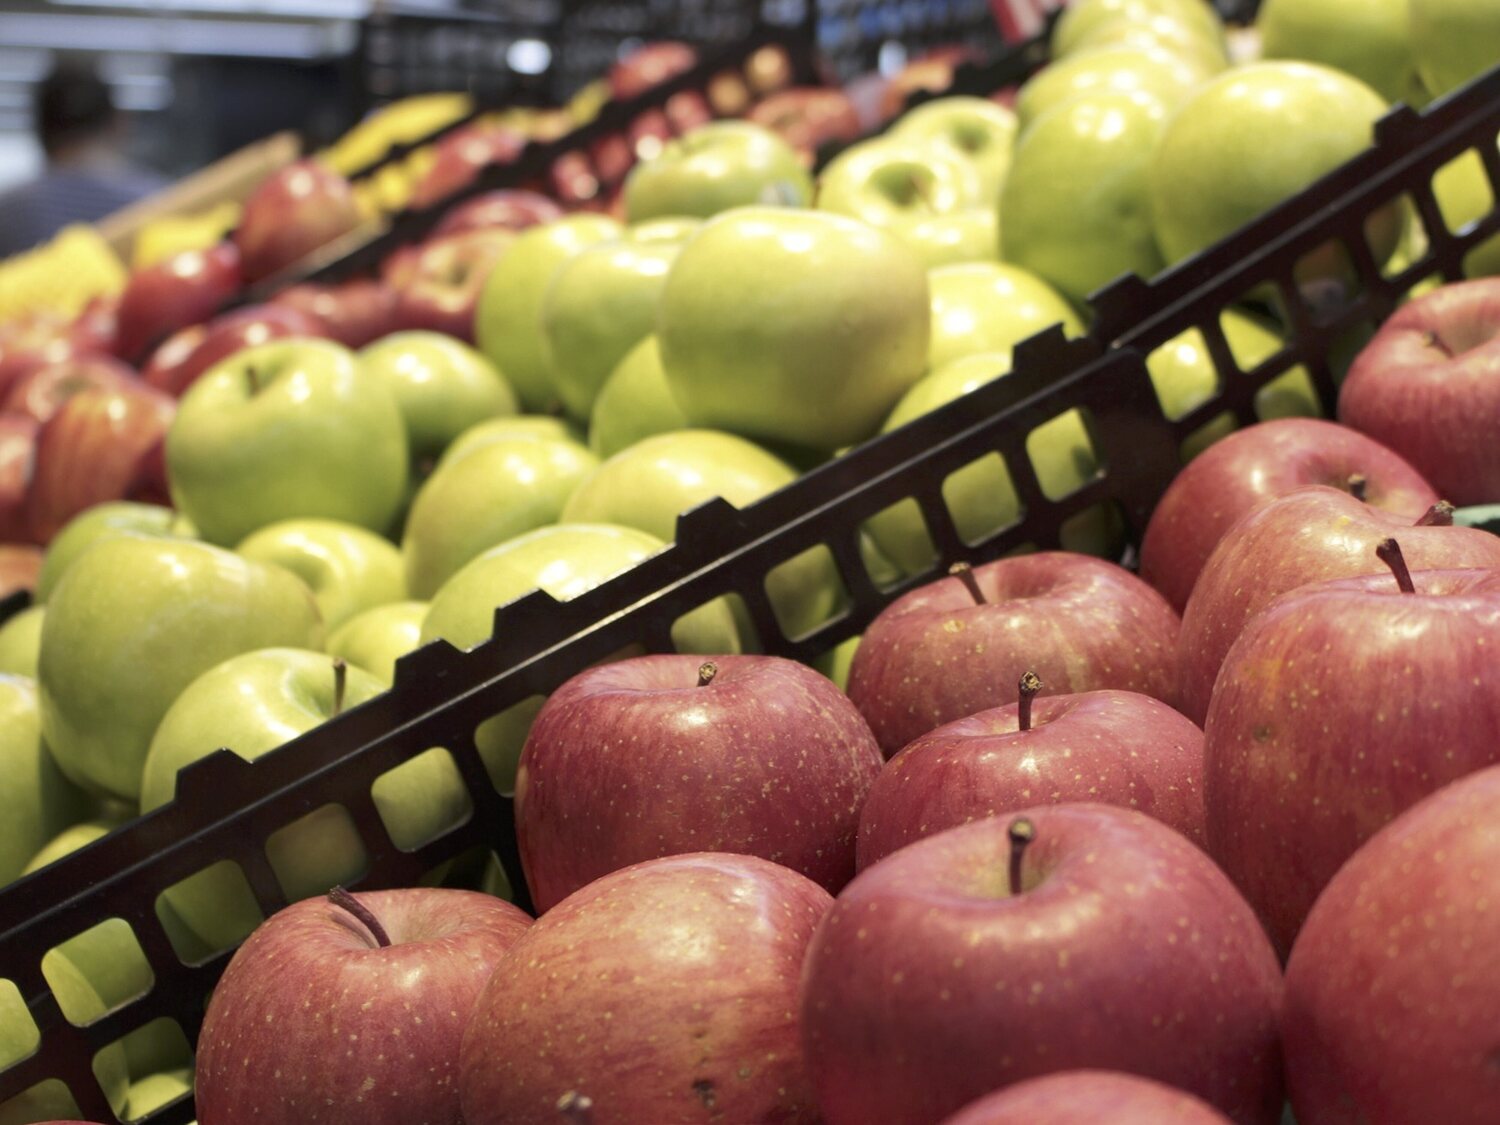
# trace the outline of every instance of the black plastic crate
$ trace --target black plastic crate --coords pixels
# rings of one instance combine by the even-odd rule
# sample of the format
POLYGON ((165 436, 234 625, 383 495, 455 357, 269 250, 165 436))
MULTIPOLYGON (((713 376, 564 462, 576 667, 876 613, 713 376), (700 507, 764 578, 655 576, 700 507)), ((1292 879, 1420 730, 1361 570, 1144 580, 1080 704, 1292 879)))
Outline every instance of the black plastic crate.
MULTIPOLYGON (((1254 391, 1295 363, 1307 364, 1326 410, 1335 400, 1330 356, 1347 334, 1382 317, 1411 285, 1427 277, 1457 278, 1464 253, 1500 231, 1500 208, 1456 232, 1441 223, 1432 193, 1432 174, 1463 153, 1478 151, 1495 194, 1500 194, 1500 69, 1420 114, 1401 108, 1382 121, 1374 148, 1225 242, 1148 283, 1127 278, 1097 295, 1095 333, 1069 342, 1055 329, 1017 347, 1013 374, 836 460, 743 511, 714 500, 681 517, 677 544, 575 601, 559 603, 537 592, 497 611, 494 638, 466 654, 437 643, 401 660, 393 690, 250 765, 224 751, 182 772, 177 801, 0 892, 0 976, 17 985, 41 1034, 37 1053, 0 1073, 0 1101, 49 1078, 67 1083, 86 1117, 115 1121, 89 1068, 94 1053, 134 1029, 167 1016, 195 1039, 206 999, 230 954, 227 949, 198 960, 178 953, 153 905, 163 888, 221 859, 238 863, 265 915, 285 903, 262 846, 271 832, 331 802, 344 807, 363 841, 368 868, 358 887, 411 884, 443 862, 478 847, 499 857, 524 903, 510 801, 494 789, 472 745, 478 723, 631 644, 666 651, 674 619, 731 592, 744 598, 765 651, 808 660, 863 629, 884 604, 955 560, 984 561, 1024 546, 1055 547, 1068 521, 1098 504, 1113 507, 1128 538, 1137 542, 1152 508, 1180 464, 1179 441, 1204 419, 1226 410, 1244 423, 1254 419, 1254 391), (40 971, 45 951, 111 917, 130 923, 155 979, 150 991, 83 1028, 65 1020, 40 971), (469 792, 473 811, 444 834, 408 852, 395 847, 370 796, 375 778, 435 746, 451 752, 469 792), (763 585, 770 568, 818 545, 830 549, 849 596, 842 610, 807 636, 787 637, 778 626, 763 585), (1024 519, 977 541, 963 541, 941 495, 948 474, 989 453, 1003 457, 1025 509, 1024 519), (860 528, 871 516, 906 498, 919 503, 940 557, 929 572, 885 586, 872 575, 860 550, 860 528), (1143 360, 1150 351, 1194 326, 1205 333, 1223 379, 1218 394, 1183 419, 1165 419, 1143 360), (1074 409, 1082 413, 1101 467, 1094 479, 1066 498, 1046 497, 1025 454, 1026 438, 1039 426, 1074 409), (1231 303, 1268 297, 1285 308, 1288 344, 1278 355, 1243 373, 1230 358, 1217 319, 1231 303), (1401 273, 1386 277, 1363 244, 1364 220, 1377 209, 1403 196, 1412 200, 1432 239, 1427 253, 1401 273), (1356 281, 1336 292, 1303 293, 1291 280, 1294 263, 1332 238, 1346 242, 1356 281)), ((176 1125, 192 1117, 186 1099, 149 1120, 176 1125)))

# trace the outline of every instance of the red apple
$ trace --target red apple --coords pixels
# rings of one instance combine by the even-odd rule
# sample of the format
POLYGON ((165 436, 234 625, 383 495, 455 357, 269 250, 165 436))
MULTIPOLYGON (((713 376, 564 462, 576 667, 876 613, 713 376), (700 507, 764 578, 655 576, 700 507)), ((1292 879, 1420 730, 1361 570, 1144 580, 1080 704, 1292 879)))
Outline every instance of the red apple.
POLYGON ((43 550, 39 547, 27 544, 0 543, 0 598, 4 598, 23 590, 30 591, 35 589, 43 558, 43 550))
POLYGON ((1132 692, 1111 690, 1032 698, 1041 683, 1029 673, 1021 679, 1020 702, 969 716, 926 733, 899 752, 875 781, 859 816, 858 866, 861 871, 911 842, 972 821, 1041 804, 1093 801, 1137 809, 1165 823, 1201 846, 1206 843, 1203 792, 1203 734, 1194 724, 1158 700, 1132 692))
POLYGON ((1009 702, 1021 673, 1032 669, 1052 691, 1063 694, 1110 688, 1141 692, 1170 702, 1174 694, 1178 617, 1157 593, 1122 567, 1093 557, 1065 552, 1047 552, 1004 559, 925 585, 900 597, 880 613, 865 632, 850 669, 848 693, 868 721, 887 757, 935 727, 1009 702))
POLYGON ((1210 852, 1260 914, 1279 950, 1288 950, 1320 891, 1355 850, 1396 815, 1442 785, 1500 760, 1500 679, 1493 674, 1500 638, 1500 570, 1429 570, 1410 573, 1396 556, 1397 578, 1388 573, 1302 586, 1278 599, 1248 622, 1223 663, 1208 716, 1204 769, 1210 852))
POLYGON ((478 123, 460 127, 436 142, 433 163, 413 190, 409 205, 418 209, 429 207, 449 197, 475 180, 481 171, 489 165, 507 163, 515 159, 527 142, 524 135, 506 126, 484 123, 478 123))
POLYGON ((610 67, 607 77, 612 97, 617 101, 636 97, 649 89, 693 67, 698 60, 697 51, 683 42, 661 40, 645 44, 617 61, 610 67))
POLYGON ((559 218, 564 213, 557 203, 538 192, 516 189, 509 189, 483 193, 451 208, 433 232, 434 237, 477 229, 500 228, 518 231, 559 218))
POLYGON ((536 906, 542 912, 596 878, 630 864, 679 852, 720 851, 761 856, 796 870, 834 893, 853 876, 859 809, 884 760, 860 713, 830 680, 804 665, 770 656, 725 656, 712 659, 676 654, 633 658, 588 669, 563 685, 543 704, 524 746, 516 781, 515 812, 523 869, 536 906))
POLYGON ((1209 558, 1184 612, 1179 648, 1179 710, 1198 723, 1206 720, 1213 685, 1230 647, 1251 618, 1279 595, 1304 585, 1329 579, 1388 573, 1374 550, 1383 539, 1397 536, 1411 570, 1500 567, 1500 537, 1471 528, 1451 526, 1451 515, 1417 526, 1407 518, 1373 508, 1342 491, 1324 486, 1312 486, 1291 492, 1256 509, 1232 527, 1209 558))
POLYGON ((306 899, 283 910, 261 925, 235 954, 211 997, 197 1045, 195 1097, 198 1119, 220 1125, 304 1125, 311 1121, 344 1121, 370 1125, 457 1125, 461 1120, 455 1079, 461 1040, 477 996, 497 962, 526 932, 532 920, 514 906, 488 895, 451 889, 417 888, 339 897, 360 914, 325 899, 306 899))
POLYGON ((24 514, 26 494, 33 471, 36 437, 40 425, 33 417, 17 414, 0 414, 0 543, 16 543, 30 541, 24 514))
POLYGON ((860 873, 840 895, 811 942, 804 970, 801 1021, 808 1064, 827 1125, 935 1123, 988 1091, 1059 1070, 1099 1068, 1141 1075, 1192 1092, 1243 1125, 1273 1125, 1282 1108, 1277 1022, 1281 989, 1279 963, 1253 912, 1203 852, 1172 830, 1139 812, 1096 804, 1063 804, 967 824, 916 842, 860 873))
POLYGON ((1445 497, 1460 505, 1490 503, 1500 498, 1500 456, 1496 456, 1495 439, 1500 430, 1500 278, 1490 277, 1442 286, 1398 308, 1357 356, 1340 388, 1338 410, 1340 420, 1397 451, 1419 469, 1445 497))
POLYGON ((837 141, 852 141, 858 139, 863 131, 858 114, 850 98, 842 90, 822 87, 794 87, 773 94, 756 104, 746 115, 747 119, 777 132, 794 148, 806 156, 813 156, 822 145, 837 141))
POLYGON ((1496 1119, 1496 1012, 1500 1005, 1500 908, 1500 832, 1496 832, 1496 810, 1500 808, 1500 768, 1490 768, 1443 788, 1403 814, 1364 845, 1337 874, 1316 903, 1293 950, 1287 969, 1284 1030, 1288 1083, 1297 1120, 1312 1125, 1359 1125, 1366 1122, 1420 1122, 1445 1125, 1491 1125, 1496 1119))
POLYGON ((108 350, 98 346, 88 333, 79 334, 72 331, 65 320, 48 313, 31 313, 0 326, 0 398, 4 397, 15 383, 37 369, 71 360, 86 355, 106 355, 108 350))
POLYGON ((118 318, 121 301, 121 294, 98 295, 90 300, 71 325, 70 334, 79 344, 82 350, 114 354, 118 346, 118 318))
POLYGON ((207 336, 209 329, 207 323, 199 323, 179 330, 162 342, 151 354, 142 367, 141 376, 148 385, 176 394, 181 392, 173 389, 179 381, 178 373, 191 358, 193 354, 207 336))
POLYGON ((200 375, 221 360, 247 347, 286 337, 316 337, 325 335, 322 322, 294 307, 276 304, 246 305, 215 318, 199 330, 187 329, 168 340, 149 361, 143 373, 146 383, 174 397, 180 397, 200 375))
POLYGON ((1346 427, 1315 419, 1287 418, 1248 426, 1211 445, 1179 472, 1152 513, 1142 544, 1139 573, 1181 613, 1204 565, 1224 533, 1248 512, 1273 498, 1315 483, 1360 492, 1368 503, 1414 521, 1440 498, 1416 470, 1394 452, 1346 427))
POLYGON ((1106 1121, 1111 1125, 1231 1125, 1229 1119, 1200 1099, 1158 1082, 1117 1072, 1080 1070, 1059 1072, 1006 1087, 975 1102, 946 1120, 941 1125, 1100 1125, 1106 1121))
POLYGON ((156 264, 133 271, 121 296, 117 316, 116 352, 130 362, 139 361, 176 330, 206 321, 238 292, 241 284, 239 252, 233 243, 223 242, 207 250, 187 250, 171 256, 156 264))
POLYGON ((296 309, 311 316, 320 326, 319 333, 352 348, 360 348, 396 330, 395 322, 396 294, 384 281, 369 279, 353 279, 333 286, 310 283, 290 287, 271 299, 271 305, 296 309))
POLYGON ((11 387, 0 410, 25 415, 40 423, 51 417, 70 396, 89 389, 114 390, 131 390, 141 386, 141 382, 132 369, 120 361, 100 355, 85 355, 34 370, 11 387))
POLYGON ((410 270, 396 286, 394 319, 401 329, 418 329, 442 332, 473 344, 476 305, 490 272, 514 239, 515 232, 501 228, 489 228, 445 236, 424 242, 410 263, 410 270))
POLYGON ((699 852, 653 860, 612 873, 583 888, 542 916, 497 966, 477 1003, 462 1046, 459 1083, 465 1125, 555 1125, 570 1118, 588 1122, 587 1104, 599 1106, 601 1120, 640 1123, 690 1121, 813 1123, 820 1119, 805 1072, 796 1016, 801 970, 809 939, 832 900, 826 891, 794 871, 755 857, 699 852))
POLYGON ((362 219, 350 185, 346 178, 314 160, 304 159, 288 165, 269 176, 245 201, 241 220, 233 235, 242 257, 241 270, 246 281, 252 283, 282 271, 328 243, 359 227, 362 219))

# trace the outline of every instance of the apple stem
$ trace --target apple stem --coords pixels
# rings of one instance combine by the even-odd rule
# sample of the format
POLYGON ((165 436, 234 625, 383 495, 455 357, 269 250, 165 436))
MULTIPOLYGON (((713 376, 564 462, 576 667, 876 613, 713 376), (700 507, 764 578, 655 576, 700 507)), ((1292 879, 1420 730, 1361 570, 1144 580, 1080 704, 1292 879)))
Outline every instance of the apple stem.
POLYGON ((347 665, 345 660, 341 658, 335 658, 333 662, 334 692, 332 715, 336 718, 342 711, 344 706, 347 683, 347 665))
POLYGON ((1423 341, 1425 345, 1440 351, 1446 357, 1451 358, 1453 353, 1433 331, 1429 330, 1422 333, 1423 341))
POLYGON ((949 570, 949 574, 959 579, 964 585, 977 606, 986 604, 986 600, 980 588, 971 566, 966 561, 953 563, 949 570))
POLYGON ((1397 541, 1393 538, 1386 538, 1377 545, 1375 553, 1391 570, 1401 591, 1408 594, 1416 593, 1410 572, 1397 541))
POLYGON ((1441 500, 1431 506, 1417 522, 1414 526, 1452 526, 1455 506, 1446 500, 1441 500))
POLYGON ((342 886, 336 885, 328 892, 327 897, 332 904, 346 911, 360 921, 375 940, 379 948, 389 947, 392 943, 387 933, 375 915, 342 886))
POLYGON ((245 369, 246 378, 251 396, 257 395, 261 389, 261 383, 257 369, 252 365, 245 369))
POLYGON ((1367 479, 1362 473, 1354 473, 1347 478, 1346 486, 1351 495, 1358 501, 1365 502, 1367 495, 1367 479))
POLYGON ((1020 678, 1018 686, 1019 699, 1018 704, 1018 729, 1023 732, 1032 729, 1032 701, 1042 688, 1042 684, 1035 671, 1027 670, 1020 678))
POLYGON ((698 677, 696 686, 701 687, 709 685, 714 679, 718 672, 718 666, 712 661, 705 661, 698 667, 698 677))
POLYGON ((591 1098, 574 1090, 566 1093, 559 1098, 556 1107, 560 1116, 573 1125, 593 1125, 593 1103, 591 1098))
POLYGON ((1018 817, 1011 822, 1008 829, 1010 848, 1008 878, 1010 895, 1017 896, 1022 892, 1022 863, 1024 855, 1029 845, 1035 839, 1035 828, 1033 822, 1025 817, 1018 817))

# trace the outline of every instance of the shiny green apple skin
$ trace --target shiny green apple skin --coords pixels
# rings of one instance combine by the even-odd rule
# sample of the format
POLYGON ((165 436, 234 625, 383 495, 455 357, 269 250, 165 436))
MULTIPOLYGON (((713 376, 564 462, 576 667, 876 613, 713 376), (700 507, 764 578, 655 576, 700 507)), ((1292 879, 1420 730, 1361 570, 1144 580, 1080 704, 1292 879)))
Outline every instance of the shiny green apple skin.
POLYGON ((408 476, 408 448, 405 423, 395 397, 383 384, 363 377, 354 353, 330 341, 288 338, 242 350, 202 375, 184 395, 166 439, 166 459, 174 502, 195 524, 206 541, 231 546, 259 528, 284 519, 311 517, 343 520, 378 532, 388 530, 404 499, 408 476))
POLYGON ((39 849, 25 865, 22 874, 29 874, 107 835, 130 820, 129 816, 104 816, 71 824, 62 830, 39 849))
POLYGON ((527 412, 546 413, 558 406, 540 323, 540 310, 549 282, 559 266, 591 244, 620 237, 621 225, 609 217, 590 213, 577 213, 522 231, 494 267, 484 285, 476 307, 475 334, 478 349, 504 374, 527 412))
POLYGON ((1217 72, 1192 59, 1161 48, 1122 46, 1100 46, 1083 49, 1047 67, 1020 87, 1015 105, 1023 134, 1042 114, 1080 95, 1103 92, 1129 93, 1142 92, 1153 96, 1173 111, 1217 72))
POLYGON ((493 419, 474 426, 460 434, 438 460, 436 468, 442 468, 493 441, 522 437, 585 443, 585 434, 576 424, 560 417, 541 415, 520 415, 493 419))
POLYGON ((588 431, 588 446, 599 458, 608 458, 649 437, 686 428, 689 422, 673 395, 661 363, 659 346, 654 333, 638 343, 619 363, 604 384, 593 404, 588 431))
POLYGON ((128 1095, 128 1118, 133 1121, 142 1118, 192 1092, 194 1075, 191 1067, 181 1067, 148 1074, 130 1083, 128 1095))
MULTIPOLYGON (((491 638, 496 608, 539 588, 561 602, 575 598, 665 548, 665 541, 638 529, 606 524, 561 524, 525 534, 479 556, 451 578, 433 599, 421 633, 423 644, 440 639, 466 651, 491 638)), ((476 745, 494 784, 503 792, 512 792, 521 750, 542 700, 532 697, 483 722, 475 732, 476 745)), ((694 610, 672 628, 677 651, 706 654, 734 654, 741 650, 732 610, 721 600, 694 610)), ((632 655, 633 648, 616 655, 632 655)))
POLYGON ((21 875, 29 859, 55 835, 88 815, 89 804, 86 795, 60 771, 42 740, 38 692, 34 680, 20 676, 0 675, 0 790, 7 810, 0 818, 0 885, 7 884, 21 875))
POLYGON ((390 541, 363 528, 335 520, 299 519, 270 524, 253 533, 237 546, 236 553, 259 562, 281 566, 301 578, 312 591, 326 630, 331 631, 362 611, 406 598, 403 554, 390 541))
POLYGON ((1329 66, 1361 79, 1390 103, 1407 95, 1417 75, 1409 31, 1409 0, 1264 0, 1256 16, 1256 26, 1261 38, 1263 58, 1300 60, 1329 66))
POLYGON ((0 674, 15 675, 36 679, 40 644, 40 635, 45 613, 45 605, 33 605, 9 618, 0 628, 0 674))
POLYGON ((1220 32, 1210 33, 1194 22, 1173 15, 1141 13, 1135 14, 1117 13, 1088 27, 1081 37, 1074 37, 1060 54, 1054 51, 1054 59, 1095 47, 1108 46, 1125 46, 1157 48, 1187 57, 1208 73, 1218 73, 1229 65, 1224 39, 1220 32))
POLYGON ((114 501, 95 505, 71 519, 48 544, 34 594, 34 601, 39 604, 45 602, 67 569, 79 555, 101 537, 125 532, 179 538, 197 538, 196 531, 184 517, 165 506, 127 501, 114 501))
POLYGON ((726 430, 754 438, 831 450, 852 444, 872 434, 895 402, 923 373, 929 335, 928 278, 916 253, 893 235, 839 215, 787 209, 745 208, 712 219, 681 251, 662 295, 657 325, 661 359, 674 398, 694 426, 726 430))
POLYGON ((420 601, 399 601, 368 609, 350 619, 330 635, 326 647, 328 653, 370 673, 387 685, 393 684, 395 660, 419 647, 422 623, 427 613, 428 603, 420 601))
POLYGON ((406 425, 410 455, 420 462, 438 457, 461 432, 491 417, 515 415, 519 408, 518 398, 503 374, 478 351, 458 339, 433 331, 404 331, 388 335, 364 347, 357 355, 361 374, 382 384, 394 395, 406 425))
MULTIPOLYGON (((1294 62, 1265 62, 1234 68, 1200 88, 1169 120, 1152 157, 1149 175, 1153 221, 1159 245, 1168 263, 1175 263, 1212 245, 1370 146, 1374 121, 1386 111, 1386 102, 1365 83, 1324 66, 1294 62)), ((1399 242, 1404 217, 1394 204, 1373 233, 1371 250, 1384 262, 1399 242)))
POLYGON ((413 598, 428 599, 477 555, 521 534, 556 522, 573 491, 598 465, 598 459, 585 447, 572 441, 519 437, 493 441, 440 468, 425 482, 411 506, 402 543, 407 587, 413 598))
POLYGON ((793 149, 777 133, 744 121, 719 121, 703 125, 667 143, 658 155, 633 167, 624 184, 625 215, 631 224, 662 217, 709 217, 732 208, 751 205, 809 206, 812 194, 811 178, 793 149))
MULTIPOLYGON (((0 1070, 34 1054, 40 1039, 23 997, 11 980, 0 978, 0 1070)), ((35 1122, 72 1120, 77 1106, 61 1083, 44 1083, 0 1104, 0 1125, 30 1125, 35 1122)), ((97 993, 69 963, 54 957, 45 975, 58 1003, 80 1020, 90 1021, 104 1015, 109 1009, 97 993)), ((112 1109, 118 1115, 125 1112, 129 1080, 127 1059, 123 1045, 116 1041, 101 1050, 93 1059, 93 1071, 112 1109)))
POLYGON ((1148 178, 1151 153, 1168 120, 1168 108, 1152 95, 1139 92, 1084 94, 1037 117, 1016 147, 1011 172, 1002 194, 1000 213, 1007 217, 1001 236, 1001 259, 1031 271, 1077 303, 1107 283, 1128 272, 1149 279, 1165 265, 1155 241, 1148 178))
POLYGON ((954 95, 926 102, 902 115, 889 132, 892 137, 935 146, 941 151, 951 151, 972 163, 978 173, 981 200, 992 206, 996 203, 1010 164, 1011 153, 1018 130, 1018 121, 1012 110, 986 98, 954 95))
MULTIPOLYGON (((689 429, 647 438, 604 462, 571 496, 561 515, 562 523, 607 523, 637 528, 665 541, 676 540, 678 515, 718 496, 741 509, 793 482, 799 474, 789 465, 748 440, 717 431, 689 429)), ((821 553, 799 557, 768 575, 767 586, 777 617, 791 636, 799 636, 829 618, 839 594, 839 579, 831 557, 821 553)))
POLYGON ((930 270, 945 265, 1000 260, 1000 223, 998 207, 974 208, 942 215, 918 216, 897 221, 888 229, 917 252, 925 267, 930 270))
POLYGON ((816 202, 817 210, 843 215, 882 229, 917 218, 949 214, 981 205, 986 201, 979 172, 973 162, 949 147, 891 136, 884 136, 851 145, 832 160, 819 176, 816 202))
POLYGON ((1074 0, 1065 9, 1054 27, 1051 42, 1053 57, 1060 57, 1074 52, 1081 43, 1096 36, 1104 26, 1124 19, 1137 23, 1146 23, 1154 17, 1165 17, 1175 20, 1212 41, 1222 41, 1224 33, 1222 21, 1214 8, 1203 0, 1074 0))
POLYGON ((1419 73, 1431 95, 1441 96, 1478 77, 1500 62, 1500 8, 1490 0, 1410 0, 1409 36, 1419 73))
POLYGON ((1059 322, 1070 337, 1083 332, 1080 318, 1063 296, 1041 278, 1017 266, 1001 263, 971 263, 943 267, 930 271, 931 332, 927 367, 932 373, 955 359, 974 354, 1008 352, 1015 344, 1059 322))
POLYGON ((312 592, 302 580, 282 568, 258 563, 204 543, 124 536, 98 543, 74 563, 49 602, 42 632, 39 666, 43 735, 65 773, 88 788, 132 801, 139 800, 142 767, 154 730, 177 695, 202 672, 239 653, 277 644, 319 649, 326 635, 312 592))

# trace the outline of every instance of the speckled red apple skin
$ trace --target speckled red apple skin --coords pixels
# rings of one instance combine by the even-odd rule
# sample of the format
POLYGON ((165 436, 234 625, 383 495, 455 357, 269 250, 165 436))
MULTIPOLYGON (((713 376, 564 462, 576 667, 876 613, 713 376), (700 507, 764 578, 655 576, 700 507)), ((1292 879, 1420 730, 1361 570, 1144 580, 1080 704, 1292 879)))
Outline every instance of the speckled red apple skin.
POLYGON ((457 1085, 459 1046, 477 996, 502 954, 523 935, 533 920, 515 906, 489 895, 457 890, 423 888, 358 893, 355 897, 385 925, 393 945, 379 949, 350 915, 321 897, 293 904, 263 923, 236 952, 213 994, 198 1041, 195 1091, 198 1120, 213 1125, 461 1125, 457 1085))
POLYGON ((1318 894, 1357 847, 1402 811, 1446 783, 1500 761, 1500 570, 1414 571, 1415 594, 1402 594, 1390 573, 1300 587, 1274 602, 1248 624, 1226 659, 1210 707, 1205 753, 1210 852, 1257 909, 1280 950, 1287 951, 1318 894))
POLYGON ((812 1123, 820 1120, 804 1067, 796 1018, 799 974, 810 935, 832 901, 825 890, 794 871, 755 857, 698 853, 653 860, 612 873, 577 892, 545 914, 498 966, 481 997, 463 1044, 460 1082, 465 1125, 558 1125, 557 1100, 574 1091, 592 1100, 594 1125, 647 1123, 812 1123))
POLYGON ((1183 1091, 1138 1076, 1106 1071, 1081 1070, 1060 1072, 1020 1083, 989 1095, 942 1122, 947 1125, 1106 1125, 1230 1125, 1229 1119, 1199 1099, 1183 1091))
POLYGON ((1494 1125, 1500 1096, 1500 1039, 1496 1026, 1500 978, 1500 768, 1492 767, 1445 787, 1407 811, 1365 844, 1336 875, 1312 910, 1288 964, 1284 1022, 1289 1088, 1298 1121, 1327 1125, 1397 1122, 1494 1125))
POLYGON ((1203 733, 1192 722, 1159 701, 1138 693, 1109 690, 1071 695, 1039 695, 1032 704, 1031 729, 1019 731, 1017 703, 987 711, 947 724, 918 738, 895 756, 876 780, 860 814, 857 864, 862 870, 909 843, 970 821, 1041 804, 1091 801, 1136 809, 1162 821, 1201 847, 1207 843, 1202 789, 1203 733))
POLYGON ((1414 526, 1411 520, 1370 507, 1343 491, 1323 486, 1312 486, 1289 493, 1251 512, 1226 534, 1205 566, 1184 613, 1179 648, 1180 710, 1196 722, 1205 722, 1214 683, 1228 651, 1249 620, 1277 596, 1312 582, 1388 572, 1374 550, 1384 538, 1396 536, 1411 570, 1500 567, 1500 537, 1476 529, 1456 526, 1414 526))
POLYGON ((973 568, 987 604, 977 604, 959 578, 945 577, 896 599, 868 627, 851 664, 848 691, 888 757, 922 734, 948 722, 1011 702, 1021 673, 1035 671, 1052 692, 1071 693, 1110 688, 1141 692, 1171 703, 1176 695, 1175 653, 1180 620, 1161 595, 1122 567, 1093 557, 1065 552, 1047 552, 1004 559, 973 568))
POLYGON ((800 663, 768 656, 714 656, 716 672, 708 685, 697 686, 702 657, 673 654, 635 658, 586 670, 563 685, 544 705, 531 729, 519 766, 516 793, 517 834, 528 886, 539 911, 545 911, 579 888, 610 871, 665 855, 705 850, 756 855, 799 871, 835 894, 852 878, 859 811, 885 760, 859 711, 830 680, 800 663))
POLYGON ((1059 1070, 1095 1067, 1140 1074, 1192 1092, 1243 1125, 1275 1125, 1282 1106, 1277 1024, 1281 987, 1280 965, 1253 912, 1207 856, 1186 839, 1141 813, 1096 803, 1023 809, 1036 832, 1023 861, 1023 894, 1008 896, 1009 815, 957 827, 912 844, 858 875, 837 900, 812 940, 804 971, 802 1027, 809 1066, 827 1125, 931 1125, 990 1090, 1059 1070))

